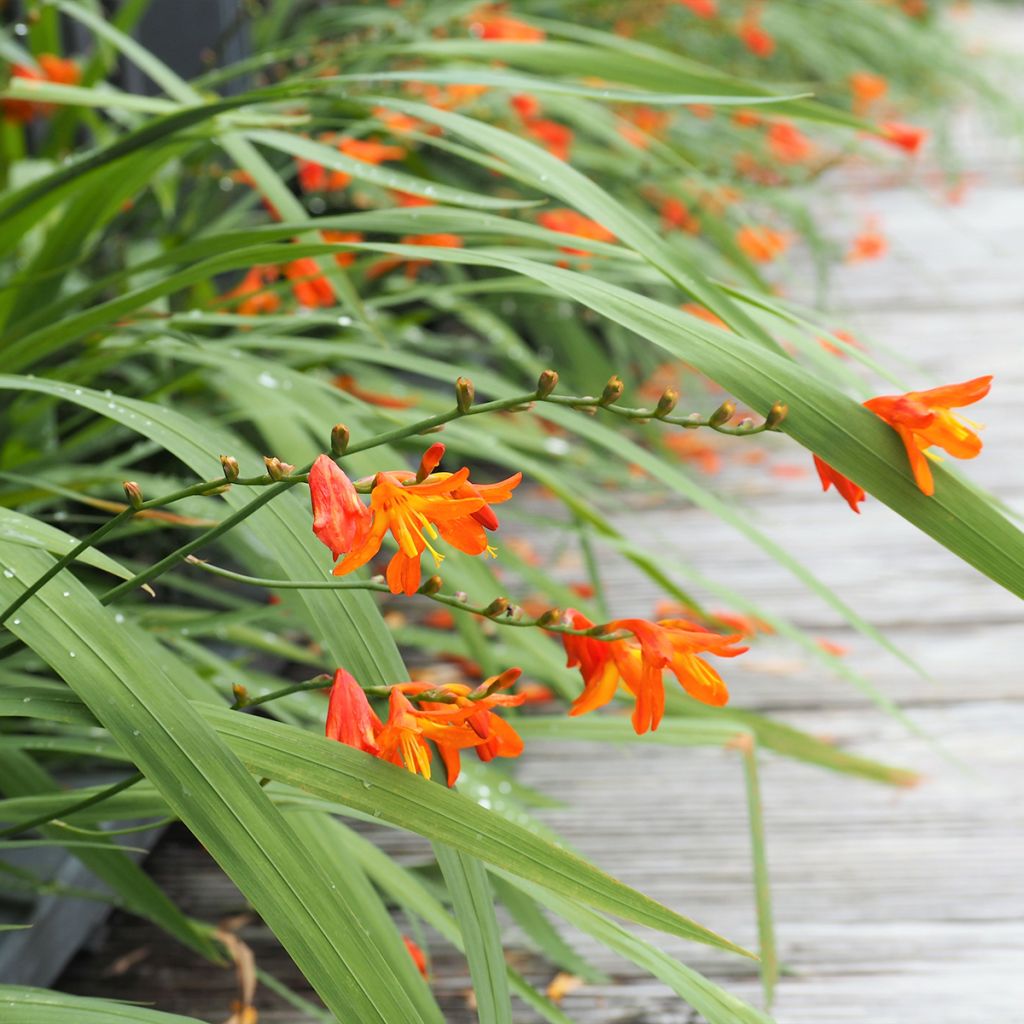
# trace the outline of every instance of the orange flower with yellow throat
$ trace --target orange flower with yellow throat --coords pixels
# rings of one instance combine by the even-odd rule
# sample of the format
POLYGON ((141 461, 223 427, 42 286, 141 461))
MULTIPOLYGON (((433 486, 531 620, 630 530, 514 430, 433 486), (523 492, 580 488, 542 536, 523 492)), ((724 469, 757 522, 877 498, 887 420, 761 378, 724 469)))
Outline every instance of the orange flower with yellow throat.
POLYGON ((334 575, 345 575, 364 565, 379 552, 389 531, 399 549, 388 565, 386 576, 391 592, 413 595, 419 587, 421 578, 420 556, 428 550, 438 566, 444 558, 434 545, 439 539, 469 555, 496 554, 488 544, 487 531, 497 530, 499 522, 490 506, 507 501, 523 476, 520 472, 498 483, 480 485, 469 481, 469 469, 463 468, 454 473, 434 472, 445 452, 445 445, 437 443, 424 453, 418 473, 400 470, 377 473, 373 482, 368 510, 347 475, 327 455, 321 455, 312 466, 308 479, 313 507, 315 535, 330 548, 334 557, 345 556, 334 568, 334 575))
MULTIPOLYGON (((580 715, 607 705, 623 685, 636 699, 632 722, 637 735, 657 728, 663 716, 665 699, 663 674, 666 669, 672 672, 687 693, 702 703, 719 706, 728 702, 727 687, 716 670, 701 658, 702 653, 731 658, 745 652, 747 647, 736 647, 740 635, 722 636, 686 619, 666 619, 656 622, 640 619, 621 619, 606 623, 602 628, 605 633, 627 632, 633 636, 610 640, 564 633, 562 639, 568 660, 567 667, 579 667, 585 688, 570 709, 570 715, 580 715)), ((568 609, 567 624, 578 631, 592 629, 595 625, 578 610, 568 609)))
MULTIPOLYGON (((976 457, 982 449, 982 440, 972 427, 978 426, 960 419, 952 410, 978 402, 989 393, 993 376, 985 375, 961 383, 897 395, 880 396, 866 401, 863 405, 895 430, 903 443, 916 484, 923 494, 930 496, 934 493, 934 481, 929 460, 937 457, 928 453, 929 448, 938 447, 954 458, 967 459, 976 457)), ((861 488, 815 455, 814 460, 825 491, 833 484, 855 512, 859 511, 857 505, 866 496, 861 488)))
POLYGON ((922 493, 930 496, 934 491, 934 482, 926 450, 932 447, 941 448, 954 458, 969 459, 976 457, 982 449, 982 441, 974 430, 953 413, 953 409, 976 403, 989 393, 993 376, 986 375, 965 382, 897 396, 881 396, 869 400, 863 404, 897 431, 905 447, 915 480, 922 493))
POLYGON ((461 684, 449 684, 439 687, 423 682, 401 683, 391 687, 388 695, 389 711, 387 722, 381 722, 355 678, 342 668, 336 671, 331 689, 326 722, 326 736, 430 779, 431 775, 431 742, 435 745, 445 766, 448 786, 453 786, 461 770, 461 750, 475 749, 481 760, 488 761, 498 756, 513 757, 522 753, 523 743, 514 728, 492 711, 494 707, 518 706, 526 700, 527 694, 507 694, 499 692, 514 684, 521 674, 521 669, 513 668, 487 680, 475 689, 461 684))

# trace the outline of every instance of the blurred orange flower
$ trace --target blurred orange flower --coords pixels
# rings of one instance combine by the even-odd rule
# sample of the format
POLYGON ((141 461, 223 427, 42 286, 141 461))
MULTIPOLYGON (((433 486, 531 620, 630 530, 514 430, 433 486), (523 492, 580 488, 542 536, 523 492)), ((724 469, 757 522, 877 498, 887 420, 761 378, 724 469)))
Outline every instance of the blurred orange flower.
POLYGON ((751 259, 757 262, 771 262, 789 247, 789 238, 787 234, 767 226, 744 226, 737 231, 736 238, 737 243, 743 252, 751 259))
POLYGON ((782 163, 798 163, 808 159, 815 151, 814 145, 808 137, 789 121, 776 121, 769 126, 767 134, 767 140, 769 148, 773 156, 782 163))
MULTIPOLYGON (((542 212, 537 219, 539 224, 549 230, 604 242, 615 242, 615 236, 607 229, 600 224, 571 209, 558 209, 542 212)), ((588 257, 592 254, 585 250, 568 247, 560 247, 560 251, 573 255, 588 257)))
POLYGON ((913 155, 919 151, 927 139, 928 133, 926 129, 916 126, 900 122, 885 122, 879 126, 878 134, 887 142, 913 155))
POLYGON ((502 5, 481 7, 469 17, 469 29, 472 34, 483 40, 494 40, 516 42, 537 42, 545 39, 546 33, 542 30, 517 19, 502 14, 502 5))
POLYGON ((717 13, 717 0, 675 0, 679 5, 687 8, 695 15, 702 18, 709 18, 714 17, 717 13))
POLYGON ((284 270, 286 277, 291 280, 293 293, 301 305, 310 308, 328 307, 337 304, 337 299, 332 287, 317 265, 316 260, 311 257, 302 257, 286 264, 284 270))
MULTIPOLYGON (((69 59, 64 59, 50 53, 42 53, 37 58, 38 68, 26 65, 15 64, 11 68, 11 78, 39 82, 45 82, 63 85, 78 85, 81 76, 77 64, 69 59)), ((36 116, 50 116, 56 108, 54 104, 20 99, 2 99, 0 103, 4 119, 14 123, 28 123, 36 116)))
POLYGON ((886 237, 879 228, 876 218, 868 218, 863 228, 853 240, 845 258, 847 263, 855 263, 875 260, 884 256, 888 249, 888 242, 886 237))
POLYGON ((863 115, 876 102, 885 96, 888 89, 888 83, 884 77, 870 72, 863 71, 852 74, 849 78, 849 84, 852 96, 852 110, 859 115, 863 115))

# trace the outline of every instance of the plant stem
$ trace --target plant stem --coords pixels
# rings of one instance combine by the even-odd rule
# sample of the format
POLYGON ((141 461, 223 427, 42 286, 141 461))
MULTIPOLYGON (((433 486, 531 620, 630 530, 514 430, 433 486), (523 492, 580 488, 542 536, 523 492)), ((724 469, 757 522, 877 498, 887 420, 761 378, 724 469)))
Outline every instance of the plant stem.
MULTIPOLYGON (((549 632, 612 641, 626 639, 634 634, 626 630, 608 631, 600 624, 581 630, 555 622, 543 622, 538 618, 525 618, 518 614, 519 609, 512 603, 499 612, 489 612, 490 605, 474 606, 454 595, 427 592, 421 589, 418 594, 436 602, 463 612, 474 614, 500 625, 524 628, 537 627, 549 632)), ((294 589, 363 590, 391 594, 387 583, 360 579, 340 580, 333 578, 319 580, 301 581, 253 577, 216 566, 199 559, 189 558, 190 564, 210 574, 257 587, 273 589, 294 589)))

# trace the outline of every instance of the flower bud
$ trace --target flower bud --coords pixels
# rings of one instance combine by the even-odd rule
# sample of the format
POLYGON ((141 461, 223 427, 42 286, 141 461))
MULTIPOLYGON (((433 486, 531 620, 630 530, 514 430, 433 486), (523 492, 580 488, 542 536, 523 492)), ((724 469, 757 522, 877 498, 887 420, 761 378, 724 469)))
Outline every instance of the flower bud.
POLYGON ((679 399, 679 392, 676 388, 668 387, 663 393, 658 402, 654 413, 655 417, 660 418, 668 415, 675 407, 679 399))
POLYGON ((537 618, 536 623, 538 626, 545 627, 559 623, 563 617, 564 613, 562 609, 554 607, 545 611, 537 618))
POLYGON ((237 683, 232 685, 232 690, 235 700, 235 708, 241 708, 247 706, 250 700, 249 694, 247 688, 241 684, 237 683))
POLYGON ((337 424, 332 428, 330 441, 332 453, 336 456, 341 456, 346 452, 350 441, 350 433, 348 428, 343 424, 337 424))
POLYGON ((605 406, 615 403, 621 398, 624 390, 624 385, 621 379, 617 376, 613 376, 608 381, 602 393, 599 404, 605 406))
POLYGON ((231 456, 221 455, 220 460, 225 478, 229 483, 238 480, 240 473, 240 468, 237 459, 231 456))
POLYGON ((455 386, 456 398, 458 410, 462 413, 467 413, 471 409, 475 395, 475 389, 472 381, 465 377, 458 377, 455 386))
POLYGON ((766 417, 765 422, 765 429, 771 430, 777 428, 780 423, 784 420, 788 413, 788 406, 780 400, 773 404, 766 417))
POLYGON ((536 394, 539 399, 543 399, 549 396, 557 386, 559 380, 559 376, 557 372, 550 369, 546 369, 540 374, 537 385, 536 394))
POLYGON ((485 617, 492 618, 502 615, 508 610, 510 603, 508 599, 504 597, 498 597, 491 602, 482 612, 485 617))
POLYGON ((265 456, 264 461, 269 475, 273 480, 278 481, 286 479, 295 469, 294 465, 288 464, 276 457, 265 456))
POLYGON ((735 403, 731 401, 726 401, 709 417, 708 424, 712 427, 718 427, 727 423, 735 413, 736 407, 735 403))
POLYGON ((138 510, 142 507, 143 501, 143 497, 140 486, 137 482, 131 481, 124 481, 123 486, 124 492, 132 509, 138 510))
POLYGON ((468 596, 466 592, 460 590, 453 595, 456 601, 464 605, 468 600, 468 596))
POLYGON ((419 589, 419 593, 427 596, 431 596, 438 593, 442 587, 443 581, 441 575, 433 575, 425 581, 419 589))
POLYGON ((442 442, 437 442, 428 448, 421 458, 421 461, 416 474, 416 482, 421 482, 427 479, 434 471, 440 463, 446 451, 446 447, 442 442))

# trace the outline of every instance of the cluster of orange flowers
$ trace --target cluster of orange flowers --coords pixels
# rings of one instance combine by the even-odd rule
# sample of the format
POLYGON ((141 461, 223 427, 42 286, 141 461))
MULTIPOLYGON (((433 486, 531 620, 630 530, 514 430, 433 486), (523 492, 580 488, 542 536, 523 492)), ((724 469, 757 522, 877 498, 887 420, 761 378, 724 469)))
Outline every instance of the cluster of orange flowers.
POLYGON ((475 484, 469 480, 469 470, 464 467, 454 473, 434 472, 444 456, 446 446, 437 442, 424 453, 417 473, 404 470, 380 472, 373 478, 369 508, 363 504, 351 480, 329 456, 322 455, 314 462, 308 477, 312 500, 315 535, 328 547, 337 561, 333 574, 342 576, 363 566, 379 552, 388 531, 399 548, 388 565, 386 578, 392 593, 415 594, 421 582, 420 556, 428 550, 439 566, 444 556, 432 545, 438 538, 469 555, 496 554, 488 544, 486 531, 495 531, 500 524, 491 506, 507 501, 522 478, 521 472, 495 484, 475 484))
POLYGON ((448 786, 453 786, 461 770, 461 751, 471 749, 485 762, 497 757, 516 757, 523 751, 522 739, 509 724, 493 711, 494 707, 513 707, 524 703, 525 695, 499 692, 514 684, 522 672, 517 668, 512 668, 472 689, 462 684, 447 684, 437 687, 429 683, 409 682, 390 686, 388 701, 388 719, 383 724, 370 704, 364 690, 350 673, 341 668, 336 671, 330 693, 326 723, 327 737, 364 751, 429 779, 431 775, 431 742, 435 746, 446 768, 448 786))

